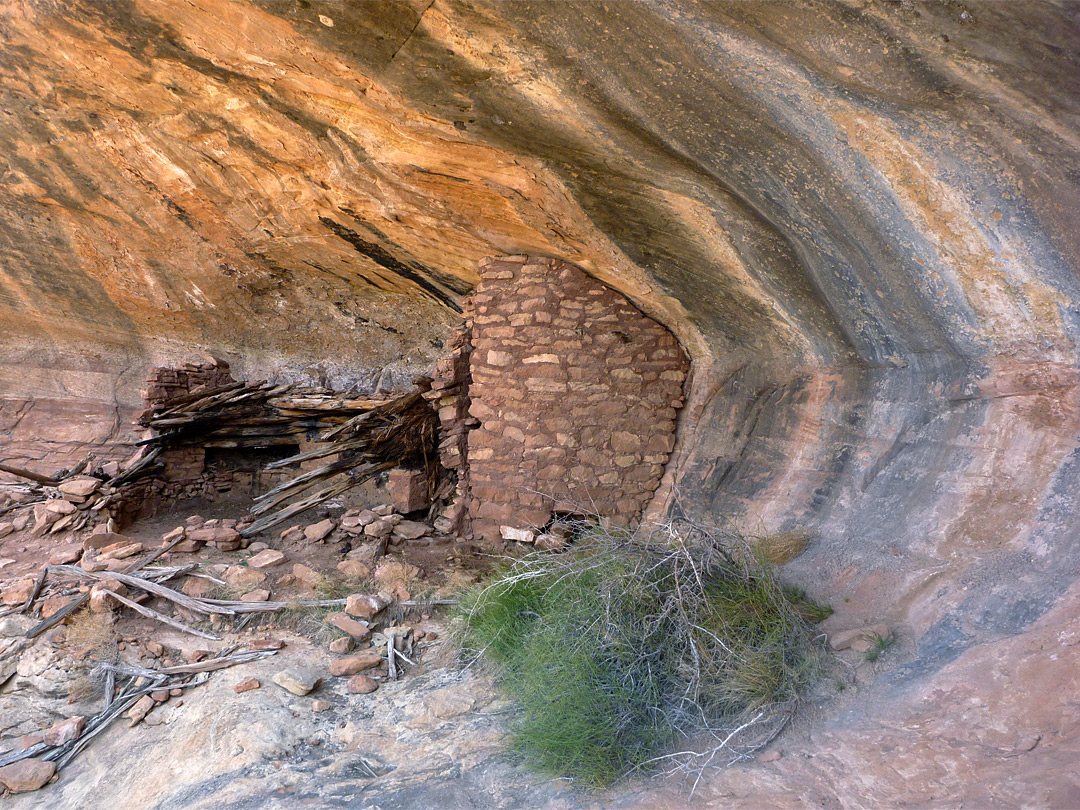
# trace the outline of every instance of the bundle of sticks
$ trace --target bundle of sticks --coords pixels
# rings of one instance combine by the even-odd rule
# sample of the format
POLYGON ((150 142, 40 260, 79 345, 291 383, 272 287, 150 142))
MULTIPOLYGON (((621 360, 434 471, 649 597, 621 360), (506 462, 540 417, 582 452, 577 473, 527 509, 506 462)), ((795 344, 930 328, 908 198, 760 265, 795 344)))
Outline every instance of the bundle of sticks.
POLYGON ((425 389, 422 385, 407 395, 377 404, 340 425, 322 433, 318 438, 325 446, 272 463, 269 468, 333 457, 331 461, 281 484, 258 498, 251 514, 259 518, 240 533, 249 536, 273 526, 396 466, 425 469, 432 492, 438 483, 439 469, 437 462, 438 416, 422 395, 425 389), (284 506, 289 499, 303 495, 300 499, 284 506))

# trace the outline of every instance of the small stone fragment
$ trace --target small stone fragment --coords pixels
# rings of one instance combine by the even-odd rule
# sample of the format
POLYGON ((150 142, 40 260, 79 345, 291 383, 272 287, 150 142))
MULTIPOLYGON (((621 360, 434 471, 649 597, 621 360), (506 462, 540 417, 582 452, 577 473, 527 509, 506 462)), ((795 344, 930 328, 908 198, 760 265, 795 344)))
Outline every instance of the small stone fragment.
POLYGON ((130 727, 133 727, 143 720, 156 705, 156 703, 150 695, 144 695, 127 711, 127 716, 130 720, 130 727))
POLYGON ((331 705, 328 701, 322 700, 314 700, 312 703, 312 711, 316 713, 324 712, 330 709, 331 705))
POLYGON ((260 681, 253 677, 247 677, 234 684, 233 691, 238 694, 248 691, 259 689, 261 685, 260 681))
POLYGON ((363 670, 372 668, 382 663, 384 659, 381 654, 374 652, 365 652, 337 659, 330 664, 330 673, 336 677, 351 676, 363 670))
POLYGON ((65 565, 75 563, 82 557, 83 551, 81 543, 73 543, 55 547, 49 557, 49 565, 65 565))
POLYGON ((324 622, 346 633, 350 636, 358 641, 363 641, 371 637, 371 631, 367 626, 343 613, 331 613, 324 618, 324 622))
POLYGON ((279 565, 286 561, 286 556, 281 552, 277 550, 269 548, 258 552, 247 561, 248 567, 259 570, 279 565))
POLYGON ((347 684, 347 692, 354 694, 368 694, 377 690, 379 686, 378 682, 371 677, 361 674, 356 674, 350 678, 347 684))
POLYGON ((327 518, 319 522, 308 526, 304 531, 304 538, 309 542, 319 542, 326 538, 334 529, 335 525, 332 519, 327 518))
POLYGON ((248 642, 248 649, 256 651, 275 650, 279 650, 285 648, 285 642, 279 639, 259 639, 248 642))
POLYGON ((317 687, 321 680, 320 676, 310 670, 299 668, 289 668, 274 674, 272 679, 274 683, 293 694, 299 696, 307 695, 317 687))
POLYGON ((366 619, 371 619, 390 604, 389 600, 383 598, 377 595, 353 594, 347 597, 344 612, 350 616, 366 619))
POLYGON ((12 793, 28 792, 39 789, 49 782, 57 770, 54 762, 33 758, 28 758, 0 768, 0 784, 12 793))
POLYGON ((75 716, 55 722, 44 734, 43 738, 46 743, 52 746, 57 746, 78 738, 85 728, 86 718, 81 716, 75 716))
POLYGON ((351 652, 355 645, 353 638, 346 636, 335 639, 329 643, 328 648, 330 652, 337 654, 345 654, 351 652))
POLYGON ((323 576, 313 569, 305 565, 297 563, 293 565, 292 573, 298 583, 311 590, 317 589, 324 579, 323 576))
POLYGON ((520 542, 530 544, 536 541, 536 533, 529 529, 523 529, 504 525, 500 527, 500 535, 505 540, 520 542))

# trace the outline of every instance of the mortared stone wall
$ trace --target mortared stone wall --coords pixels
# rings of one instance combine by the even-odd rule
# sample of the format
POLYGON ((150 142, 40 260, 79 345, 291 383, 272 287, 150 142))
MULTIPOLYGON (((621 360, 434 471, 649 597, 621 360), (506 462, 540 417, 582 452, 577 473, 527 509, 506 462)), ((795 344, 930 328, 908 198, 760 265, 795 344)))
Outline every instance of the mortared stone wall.
POLYGON ((473 535, 495 541, 501 525, 543 527, 556 512, 598 514, 624 525, 634 525, 656 490, 674 444, 677 411, 683 405, 683 385, 690 364, 671 332, 636 309, 625 297, 563 260, 519 256, 484 260, 479 267, 480 280, 465 316, 471 323, 469 414, 480 423, 467 434, 469 505, 473 535))

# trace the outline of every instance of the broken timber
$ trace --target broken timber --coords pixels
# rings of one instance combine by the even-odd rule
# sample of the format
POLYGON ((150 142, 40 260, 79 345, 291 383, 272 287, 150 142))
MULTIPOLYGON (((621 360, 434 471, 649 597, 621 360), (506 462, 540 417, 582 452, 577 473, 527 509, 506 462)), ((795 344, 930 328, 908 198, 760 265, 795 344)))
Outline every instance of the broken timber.
POLYGON ((257 498, 252 514, 259 519, 239 533, 246 537, 254 535, 342 493, 396 466, 425 469, 432 492, 438 487, 438 415, 422 395, 431 387, 428 378, 417 378, 417 389, 397 398, 382 400, 340 397, 323 391, 300 390, 292 386, 274 386, 264 381, 228 384, 181 396, 143 414, 138 422, 156 433, 139 444, 153 447, 148 460, 165 449, 190 445, 253 449, 295 444, 304 436, 326 445, 266 465, 268 470, 329 457, 333 460, 277 486, 257 498))

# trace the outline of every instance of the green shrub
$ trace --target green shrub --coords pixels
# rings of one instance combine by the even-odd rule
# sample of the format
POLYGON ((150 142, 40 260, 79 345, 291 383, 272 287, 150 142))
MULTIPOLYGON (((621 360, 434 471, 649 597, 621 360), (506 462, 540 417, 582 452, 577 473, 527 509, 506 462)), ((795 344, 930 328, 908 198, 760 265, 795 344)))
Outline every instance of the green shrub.
POLYGON ((504 688, 520 707, 514 729, 514 748, 529 764, 590 786, 601 786, 659 759, 685 766, 695 761, 717 763, 742 758, 771 739, 787 721, 821 654, 807 619, 828 614, 799 591, 779 585, 771 567, 750 554, 737 536, 693 528, 669 529, 661 536, 615 534, 594 528, 582 533, 567 554, 532 554, 501 569, 464 595, 459 608, 461 646, 493 662, 504 688), (690 735, 704 735, 712 740, 703 750, 664 754, 677 740, 690 735))

